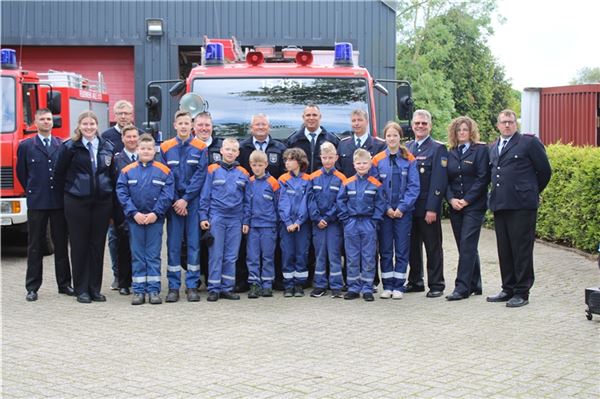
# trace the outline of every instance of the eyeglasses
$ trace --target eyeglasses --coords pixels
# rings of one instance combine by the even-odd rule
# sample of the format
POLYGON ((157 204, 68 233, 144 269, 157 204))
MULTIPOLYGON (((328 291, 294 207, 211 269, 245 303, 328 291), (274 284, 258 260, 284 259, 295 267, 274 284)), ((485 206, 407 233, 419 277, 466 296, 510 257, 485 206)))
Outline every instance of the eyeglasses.
POLYGON ((421 122, 417 121, 412 123, 416 126, 426 126, 430 123, 428 122, 421 122))
POLYGON ((131 115, 134 113, 130 112, 116 112, 115 115, 120 116, 126 116, 131 115))
POLYGON ((498 123, 501 125, 507 125, 505 124, 511 125, 515 123, 516 122, 511 120, 508 120, 504 121, 499 121, 498 123))

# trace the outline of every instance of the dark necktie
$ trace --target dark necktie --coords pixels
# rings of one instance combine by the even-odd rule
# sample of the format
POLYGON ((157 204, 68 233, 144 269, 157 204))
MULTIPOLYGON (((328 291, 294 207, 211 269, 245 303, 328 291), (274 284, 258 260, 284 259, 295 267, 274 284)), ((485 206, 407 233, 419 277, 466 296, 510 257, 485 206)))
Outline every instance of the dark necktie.
POLYGON ((311 133, 309 134, 311 138, 310 144, 311 148, 311 153, 315 152, 314 151, 315 145, 315 139, 316 135, 315 133, 311 133))
POLYGON ((508 139, 503 139, 501 142, 500 147, 499 145, 498 153, 501 154, 508 141, 508 139))
POLYGON ((466 145, 465 144, 461 144, 460 146, 459 144, 458 150, 459 148, 459 153, 462 154, 464 153, 466 145))
POLYGON ((356 140, 356 148, 361 148, 361 141, 358 137, 356 140))
POLYGON ((92 142, 88 142, 87 147, 90 154, 91 164, 92 164, 92 168, 94 175, 96 172, 96 167, 97 169, 96 160, 94 154, 92 142))
POLYGON ((136 160, 136 155, 134 154, 132 154, 131 157, 132 162, 135 162, 136 160))
POLYGON ((49 139, 50 138, 45 138, 43 139, 44 145, 48 150, 50 148, 49 139))
POLYGON ((264 152, 264 147, 263 147, 265 143, 264 141, 257 141, 258 147, 259 145, 259 150, 264 152))

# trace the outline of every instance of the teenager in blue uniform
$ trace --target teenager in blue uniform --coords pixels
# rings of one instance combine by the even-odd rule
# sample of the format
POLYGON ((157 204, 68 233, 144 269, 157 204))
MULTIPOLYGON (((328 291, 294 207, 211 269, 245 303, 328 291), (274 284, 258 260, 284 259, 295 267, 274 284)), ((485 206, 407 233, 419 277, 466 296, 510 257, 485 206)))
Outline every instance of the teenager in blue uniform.
POLYGON ((187 243, 187 250, 186 293, 188 301, 195 302, 201 300, 197 289, 200 276, 199 253, 199 243, 198 196, 205 180, 208 160, 206 144, 197 138, 192 136, 192 119, 190 113, 183 111, 178 111, 175 115, 174 127, 177 133, 176 137, 161 143, 161 160, 172 170, 175 186, 174 202, 171 209, 167 214, 167 238, 168 260, 167 275, 169 283, 169 290, 165 302, 177 302, 179 298, 179 289, 181 285, 181 253, 182 243, 185 239, 187 243))
POLYGON ((36 111, 34 123, 38 131, 37 135, 23 141, 19 145, 17 152, 17 163, 16 167, 17 177, 25 192, 27 200, 27 221, 28 235, 26 285, 27 294, 26 301, 34 301, 38 299, 37 292, 42 285, 43 259, 44 245, 48 221, 50 221, 52 242, 54 246, 55 272, 59 293, 72 296, 75 292, 71 286, 71 272, 68 255, 67 234, 67 227, 64 214, 63 193, 53 180, 53 171, 62 141, 58 138, 52 136, 53 119, 51 111, 45 107, 36 111))
POLYGON ((339 210, 338 216, 344 225, 344 236, 345 252, 347 259, 347 278, 348 292, 344 295, 344 299, 350 300, 358 298, 362 292, 364 301, 373 301, 373 282, 375 274, 376 262, 375 258, 378 226, 383 218, 386 206, 383 194, 382 184, 374 177, 369 175, 372 164, 369 152, 363 149, 358 149, 353 156, 354 160, 354 167, 357 173, 344 182, 337 198, 337 203, 339 210))
POLYGON ((414 204, 419 194, 420 183, 414 156, 400 143, 403 133, 400 125, 395 122, 388 122, 382 131, 387 144, 386 150, 376 155, 373 160, 374 175, 382 182, 382 188, 386 203, 386 211, 379 232, 379 250, 381 261, 381 277, 383 285, 383 290, 379 297, 385 299, 402 299, 407 274, 407 270, 410 247, 410 234, 412 226, 412 215, 414 208, 414 204))
POLYGON ((245 191, 249 181, 249 173, 235 160, 239 154, 239 142, 232 138, 227 138, 223 141, 221 149, 222 161, 209 166, 207 177, 200 198, 199 217, 202 230, 209 230, 214 238, 213 242, 209 247, 208 301, 213 302, 221 298, 233 300, 237 300, 241 297, 234 292, 235 280, 235 267, 242 235, 248 233, 248 208, 245 202, 245 191))
POLYGON ((335 146, 330 142, 324 142, 320 148, 320 163, 322 167, 310 175, 311 187, 308 197, 309 216, 313 224, 313 244, 315 249, 316 261, 313 283, 314 288, 310 295, 312 297, 321 297, 326 293, 328 284, 333 298, 338 298, 342 296, 341 291, 343 284, 341 266, 341 248, 343 244, 342 228, 337 217, 338 209, 336 199, 342 185, 346 178, 343 174, 335 169, 335 164, 338 158, 335 146))
POLYGON ((248 283, 251 287, 247 298, 272 297, 272 286, 274 278, 274 256, 277 240, 277 205, 279 198, 279 182, 266 171, 268 163, 267 155, 262 151, 256 150, 251 153, 249 160, 253 175, 246 189, 246 203, 249 209, 249 231, 247 235, 247 244, 246 259, 248 271, 248 283))
POLYGON ((479 133, 477 123, 468 117, 462 116, 453 120, 448 127, 449 155, 448 160, 448 187, 446 193, 446 199, 450 205, 449 214, 453 232, 459 253, 458 265, 454 291, 445 298, 450 301, 454 301, 467 298, 472 294, 481 295, 482 289, 480 263, 478 248, 480 233, 487 207, 487 190, 490 179, 488 147, 484 144, 479 142, 479 133))
POLYGON ((65 217, 68 225, 74 287, 78 303, 105 302, 106 298, 101 292, 104 252, 109 220, 112 214, 113 182, 112 160, 113 156, 113 145, 98 135, 98 119, 94 111, 85 111, 80 114, 72 139, 62 144, 55 169, 55 181, 64 188, 65 217))
POLYGON ((415 135, 415 140, 407 144, 407 148, 415 156, 420 180, 420 193, 415 205, 413 216, 409 262, 410 267, 406 292, 421 292, 425 291, 423 279, 423 259, 422 248, 424 244, 427 255, 427 281, 429 289, 426 295, 429 299, 442 296, 445 286, 443 271, 443 257, 441 221, 442 201, 446 193, 447 181, 447 163, 448 153, 445 145, 434 140, 430 135, 432 127, 431 114, 425 110, 416 110, 413 115, 412 128, 415 135))
POLYGON ((304 172, 308 166, 308 161, 305 152, 297 147, 285 151, 283 155, 287 172, 278 179, 281 187, 278 209, 280 220, 280 241, 283 263, 282 267, 284 283, 284 297, 304 297, 303 286, 308 277, 307 263, 310 240, 310 224, 308 220, 307 197, 310 186, 310 177, 304 172))
MULTIPOLYGON (((121 205, 129 226, 132 260, 132 284, 133 292, 132 305, 140 305, 144 303, 146 294, 148 294, 150 304, 159 304, 163 302, 160 296, 161 285, 160 280, 162 237, 165 216, 171 207, 174 195, 174 186, 172 174, 167 166, 154 160, 155 152, 155 142, 151 135, 145 133, 140 137, 138 152, 139 160, 125 167, 119 176, 116 189, 118 198, 121 205)), ((124 135, 128 134, 125 129, 124 135)))

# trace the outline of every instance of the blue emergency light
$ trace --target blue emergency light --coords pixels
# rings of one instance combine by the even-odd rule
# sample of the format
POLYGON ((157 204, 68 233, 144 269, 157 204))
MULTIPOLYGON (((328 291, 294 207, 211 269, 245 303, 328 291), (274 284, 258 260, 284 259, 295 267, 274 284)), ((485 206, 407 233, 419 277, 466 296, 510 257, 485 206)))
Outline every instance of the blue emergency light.
POLYGON ((16 69, 17 67, 16 56, 16 51, 12 49, 1 49, 1 67, 5 69, 16 69))
POLYGON ((206 65, 220 65, 224 64, 224 48, 223 44, 219 43, 207 43, 206 46, 205 55, 205 59, 206 65))
POLYGON ((353 48, 351 43, 344 42, 340 43, 336 43, 335 48, 334 65, 341 66, 353 66, 353 48))

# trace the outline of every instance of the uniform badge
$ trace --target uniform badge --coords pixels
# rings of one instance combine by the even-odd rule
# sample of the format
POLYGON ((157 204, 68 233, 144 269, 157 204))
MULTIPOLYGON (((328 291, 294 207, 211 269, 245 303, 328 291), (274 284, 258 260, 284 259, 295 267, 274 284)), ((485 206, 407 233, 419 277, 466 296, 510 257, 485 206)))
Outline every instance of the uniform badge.
POLYGON ((276 153, 270 153, 268 154, 269 162, 274 164, 278 162, 278 154, 276 153))
POLYGON ((423 167, 421 167, 419 171, 420 171, 421 174, 425 173, 425 168, 423 167))
POLYGON ((447 168, 447 159, 446 157, 442 157, 441 160, 441 166, 445 168, 446 166, 447 168))
POLYGON ((213 162, 220 162, 221 160, 221 154, 217 153, 213 153, 213 162))
POLYGON ((435 190, 435 195, 438 196, 440 195, 440 191, 439 190, 435 190))
POLYGON ((111 157, 105 157, 105 164, 108 168, 111 164, 111 159, 112 161, 111 157))

